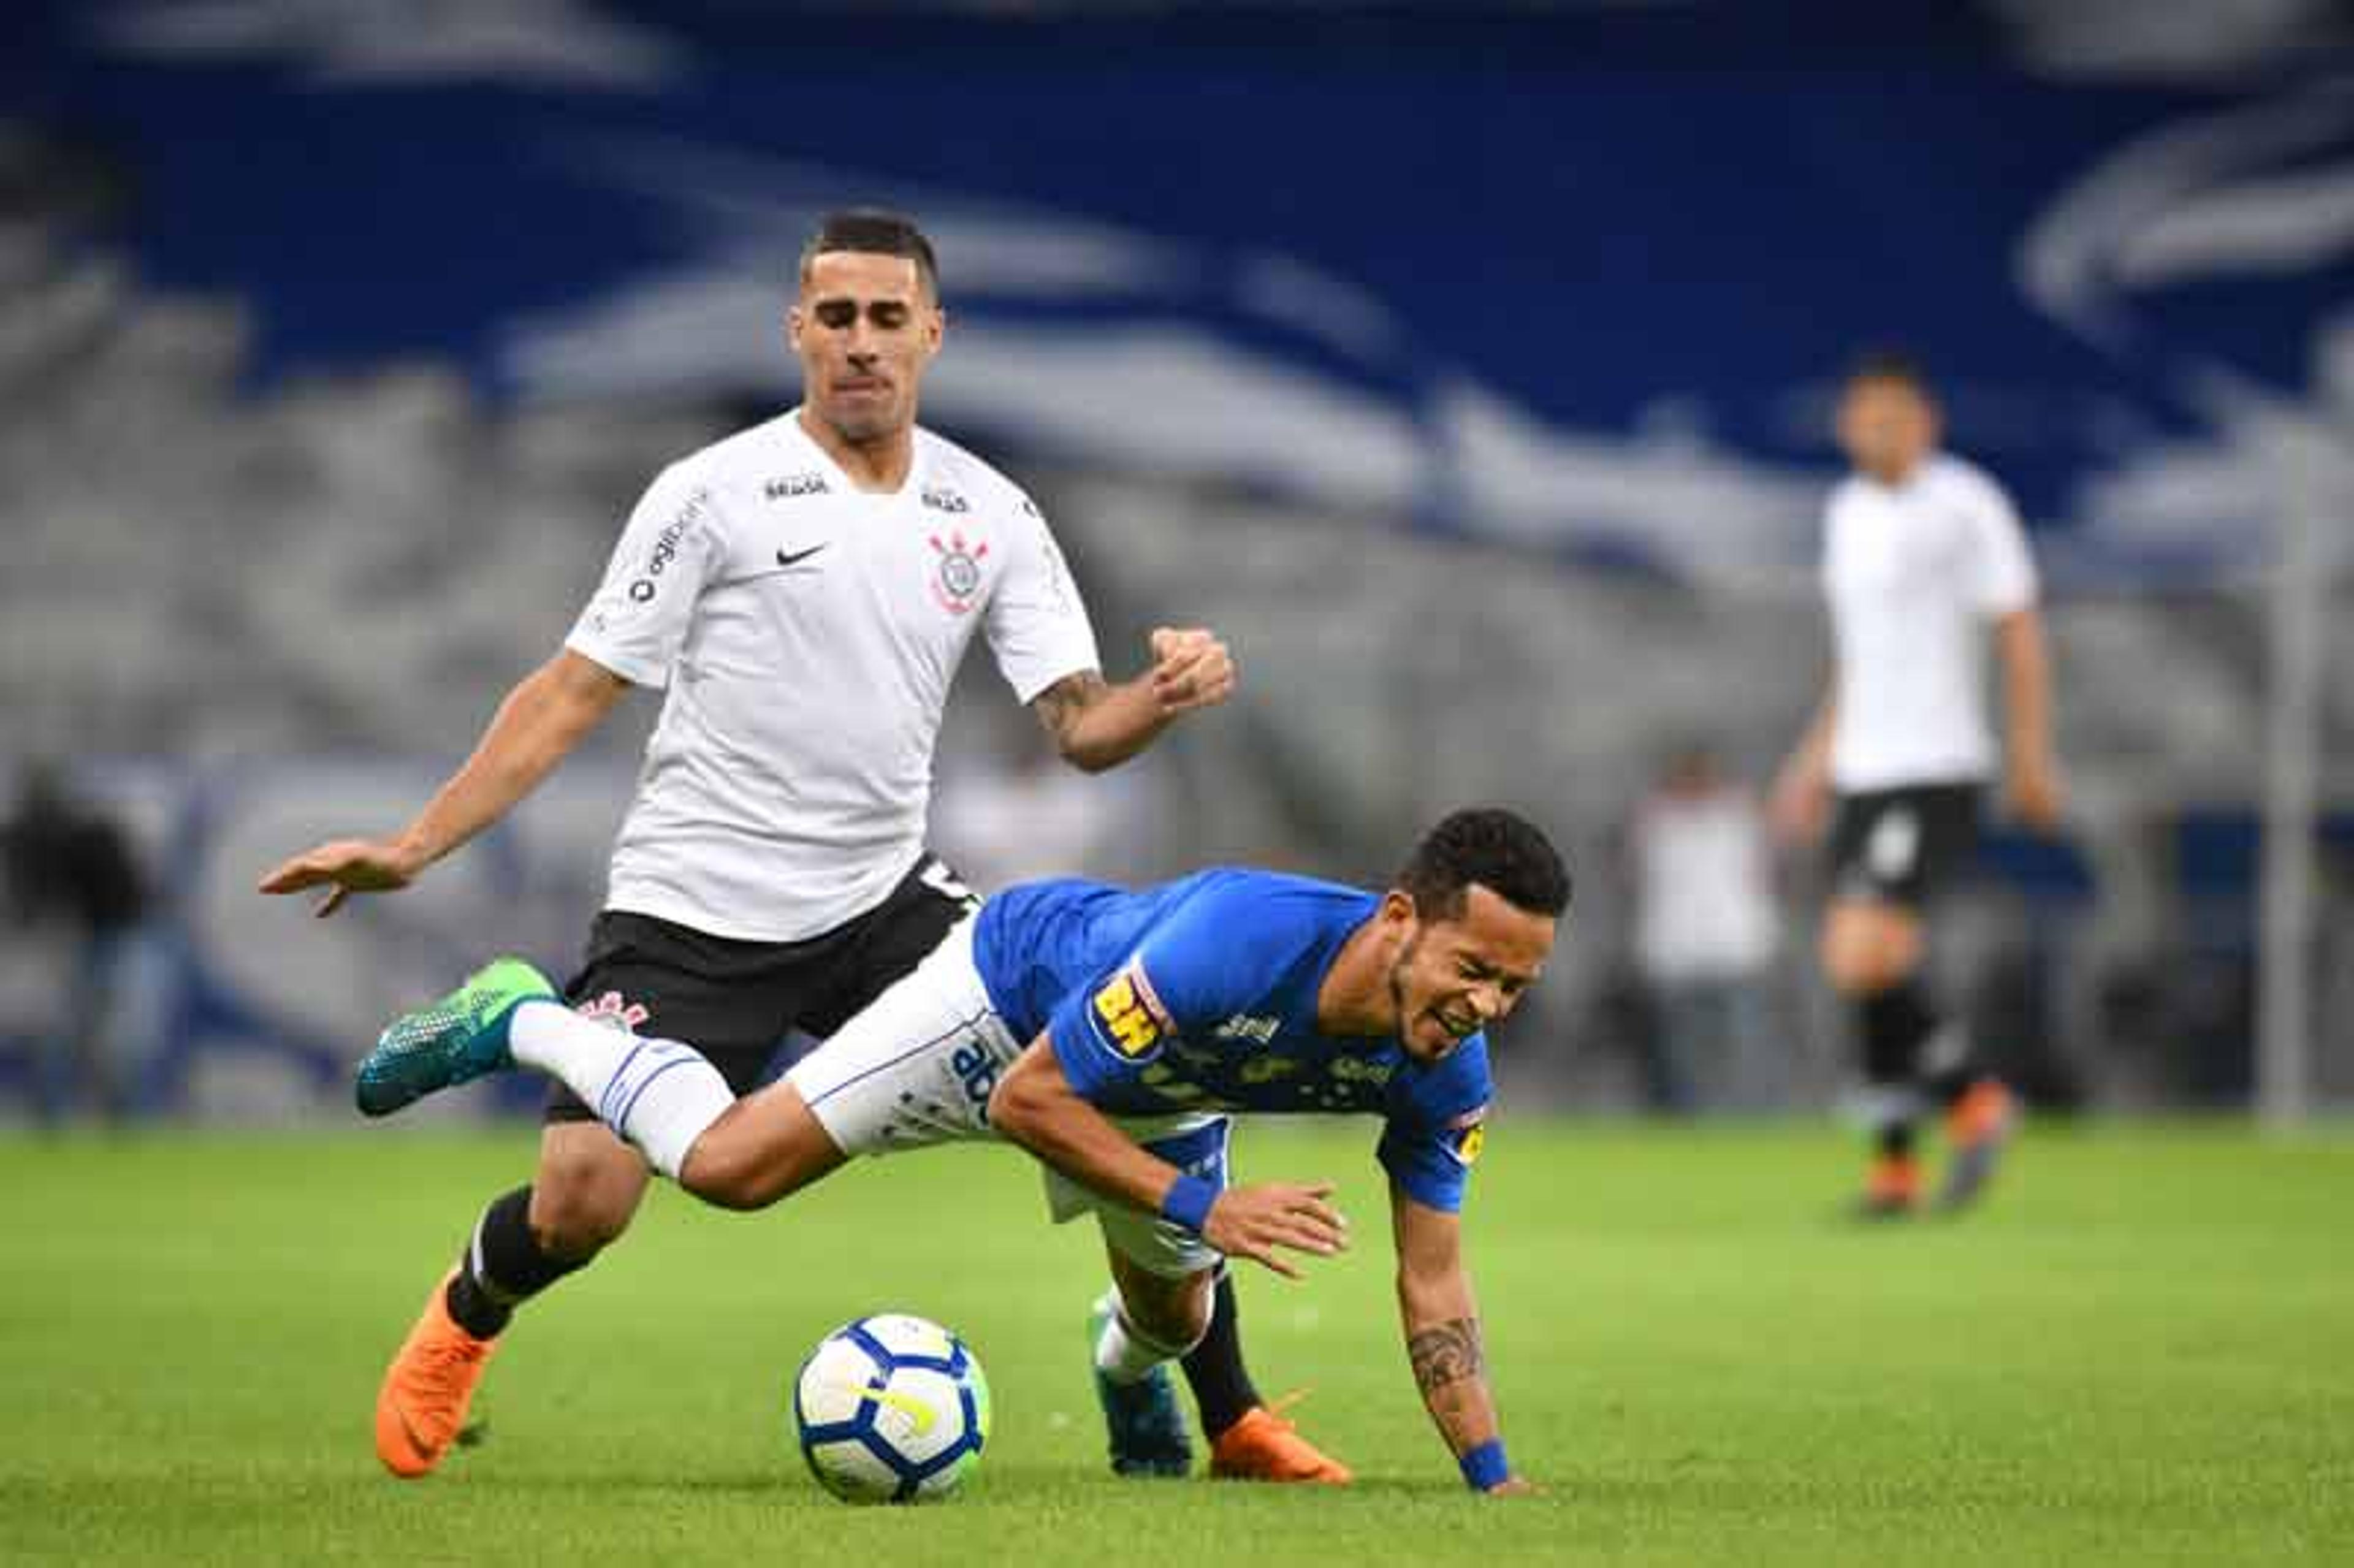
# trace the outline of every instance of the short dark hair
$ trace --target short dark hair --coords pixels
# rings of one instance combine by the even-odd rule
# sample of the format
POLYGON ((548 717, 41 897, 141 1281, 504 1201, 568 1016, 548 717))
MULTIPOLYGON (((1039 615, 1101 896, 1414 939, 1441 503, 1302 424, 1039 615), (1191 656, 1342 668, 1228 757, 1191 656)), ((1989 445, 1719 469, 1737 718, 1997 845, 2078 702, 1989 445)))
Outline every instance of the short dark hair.
POLYGON ((1851 362, 1842 385, 1850 389, 1867 382, 1892 382, 1903 385, 1924 397, 1931 396, 1934 388, 1920 359, 1905 349, 1891 345, 1879 345, 1863 352, 1851 362))
POLYGON ((1423 919, 1449 920, 1460 913, 1471 885, 1485 886, 1522 911, 1556 918, 1567 909, 1572 896, 1572 876, 1555 848, 1538 827, 1503 807, 1480 807, 1455 810, 1429 831, 1416 845, 1396 879, 1396 887, 1412 897, 1423 919))
POLYGON ((909 217, 883 208, 849 208, 827 213, 803 247, 799 260, 800 277, 806 280, 812 260, 821 253, 847 251, 905 258, 914 261, 922 283, 936 302, 938 297, 938 273, 932 244, 909 217))

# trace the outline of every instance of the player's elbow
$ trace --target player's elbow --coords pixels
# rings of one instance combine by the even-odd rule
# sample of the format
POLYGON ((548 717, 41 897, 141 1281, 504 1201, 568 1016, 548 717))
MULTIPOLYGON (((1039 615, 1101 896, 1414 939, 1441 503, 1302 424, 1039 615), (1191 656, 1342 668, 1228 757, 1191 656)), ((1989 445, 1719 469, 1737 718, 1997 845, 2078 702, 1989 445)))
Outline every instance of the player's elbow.
POLYGON ((1010 1080, 1002 1080, 991 1093, 986 1107, 986 1116, 991 1127, 1014 1142, 1026 1144, 1025 1133, 1032 1111, 1027 1096, 1010 1080))
POLYGON ((1065 763, 1081 772, 1092 775, 1108 771, 1122 760, 1122 755, 1114 748, 1088 743, 1068 736, 1057 738, 1058 755, 1065 763))
POLYGON ((991 1092, 987 1104, 987 1116, 991 1125, 1006 1138, 1026 1148, 1035 1148, 1036 1131, 1044 1099, 1033 1078, 1017 1068, 1002 1078, 991 1092))

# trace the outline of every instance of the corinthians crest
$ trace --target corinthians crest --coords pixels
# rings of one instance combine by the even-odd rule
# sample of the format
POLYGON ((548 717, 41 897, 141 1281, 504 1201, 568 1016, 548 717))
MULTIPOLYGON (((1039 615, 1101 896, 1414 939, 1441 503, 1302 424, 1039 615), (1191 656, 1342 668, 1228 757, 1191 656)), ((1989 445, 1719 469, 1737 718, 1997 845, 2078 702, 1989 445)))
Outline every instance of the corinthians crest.
POLYGON ((930 535, 929 542, 938 559, 932 584, 936 599, 952 614, 969 613, 976 601, 982 579, 981 562, 986 557, 989 546, 986 540, 969 545, 960 532, 951 531, 944 541, 940 535, 930 535))

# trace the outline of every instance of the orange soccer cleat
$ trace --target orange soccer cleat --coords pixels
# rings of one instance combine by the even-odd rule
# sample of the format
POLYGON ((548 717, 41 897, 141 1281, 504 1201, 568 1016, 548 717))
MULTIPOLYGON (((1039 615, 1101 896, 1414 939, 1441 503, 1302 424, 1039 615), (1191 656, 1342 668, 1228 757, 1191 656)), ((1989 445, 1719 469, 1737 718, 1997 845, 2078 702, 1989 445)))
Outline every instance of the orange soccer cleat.
POLYGON ((1354 1478, 1347 1467, 1313 1446, 1277 1411, 1294 1402, 1297 1396, 1278 1401, 1276 1409, 1256 1405, 1214 1440, 1210 1473, 1214 1478, 1289 1483, 1349 1484, 1354 1478))
POLYGON ((436 1285, 418 1319, 387 1368, 380 1389, 375 1414, 376 1448, 380 1460, 394 1475, 412 1479, 430 1473, 460 1435, 476 1386, 496 1341, 476 1338, 450 1317, 445 1294, 455 1275, 454 1268, 436 1285))
POLYGON ((1874 1158, 1869 1169, 1864 1193, 1857 1200, 1854 1213, 1861 1219, 1893 1219, 1910 1216, 1918 1205, 1921 1181, 1919 1165, 1910 1155, 1880 1154, 1874 1158))

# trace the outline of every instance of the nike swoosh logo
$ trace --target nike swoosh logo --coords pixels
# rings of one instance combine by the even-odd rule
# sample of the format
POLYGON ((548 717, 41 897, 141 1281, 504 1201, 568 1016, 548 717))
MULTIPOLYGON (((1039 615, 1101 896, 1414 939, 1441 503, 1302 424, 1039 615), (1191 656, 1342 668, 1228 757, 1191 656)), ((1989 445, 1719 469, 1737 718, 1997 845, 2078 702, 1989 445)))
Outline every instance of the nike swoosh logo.
POLYGON ((414 1462, 424 1468, 429 1469, 437 1464, 440 1451, 424 1441, 409 1420, 405 1411, 396 1404, 394 1410, 396 1424, 402 1437, 408 1445, 414 1462))
POLYGON ((775 555, 776 563, 781 567, 790 567, 823 550, 826 546, 823 543, 797 552, 788 552, 779 548, 775 555))
POLYGON ((896 1410, 910 1418, 913 1436, 920 1437, 928 1434, 938 1420, 938 1413, 928 1404, 898 1391, 887 1389, 861 1388, 855 1391, 860 1399, 896 1410))

